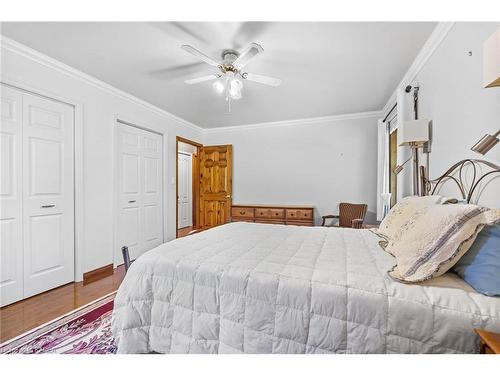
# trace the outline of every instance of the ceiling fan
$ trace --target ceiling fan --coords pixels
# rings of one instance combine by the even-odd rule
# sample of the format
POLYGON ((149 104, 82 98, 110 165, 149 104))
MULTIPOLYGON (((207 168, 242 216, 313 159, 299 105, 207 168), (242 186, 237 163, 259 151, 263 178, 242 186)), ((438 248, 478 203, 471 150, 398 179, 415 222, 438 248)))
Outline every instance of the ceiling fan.
POLYGON ((253 58, 264 51, 262 47, 256 43, 251 43, 248 47, 241 52, 231 49, 227 49, 222 52, 222 61, 218 62, 190 45, 182 45, 181 48, 187 52, 195 56, 204 62, 218 69, 216 73, 192 79, 186 80, 186 84, 194 84, 214 80, 213 86, 216 92, 220 94, 224 94, 230 110, 230 106, 231 100, 238 100, 242 98, 243 80, 251 81, 275 87, 281 84, 281 79, 241 71, 253 58))

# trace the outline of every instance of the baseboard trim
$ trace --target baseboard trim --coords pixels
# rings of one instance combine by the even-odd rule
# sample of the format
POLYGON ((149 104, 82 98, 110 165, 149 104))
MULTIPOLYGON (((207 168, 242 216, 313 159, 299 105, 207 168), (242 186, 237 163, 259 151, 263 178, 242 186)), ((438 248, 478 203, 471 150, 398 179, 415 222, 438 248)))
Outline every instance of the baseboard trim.
POLYGON ((87 285, 88 284, 99 280, 109 276, 113 275, 113 264, 109 264, 109 265, 104 266, 94 270, 87 272, 83 274, 83 285, 87 285))

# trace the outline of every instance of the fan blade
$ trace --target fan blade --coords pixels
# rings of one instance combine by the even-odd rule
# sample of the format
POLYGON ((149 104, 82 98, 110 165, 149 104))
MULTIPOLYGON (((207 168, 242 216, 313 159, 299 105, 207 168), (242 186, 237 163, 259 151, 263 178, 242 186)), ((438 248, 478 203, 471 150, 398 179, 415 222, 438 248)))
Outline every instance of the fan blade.
POLYGON ((148 74, 156 78, 167 79, 178 78, 183 77, 187 77, 191 75, 194 75, 202 71, 207 74, 212 73, 211 71, 207 71, 206 66, 204 62, 199 61, 194 63, 189 64, 177 65, 166 68, 152 71, 148 74))
POLYGON ((214 74, 210 75, 209 75, 196 78, 187 80, 186 79, 185 83, 191 85, 191 84, 195 84, 211 80, 218 78, 218 76, 214 74))
POLYGON ((260 53, 264 51, 262 47, 259 44, 255 43, 251 43, 238 57, 233 63, 234 67, 239 70, 248 64, 252 58, 253 58, 260 53))
POLYGON ((247 80, 267 85, 271 86, 276 87, 280 85, 282 81, 280 79, 261 75, 249 73, 244 73, 242 76, 247 80))
POLYGON ((208 64, 213 66, 218 67, 220 64, 208 56, 193 47, 189 45, 182 45, 181 48, 187 52, 192 54, 208 64))

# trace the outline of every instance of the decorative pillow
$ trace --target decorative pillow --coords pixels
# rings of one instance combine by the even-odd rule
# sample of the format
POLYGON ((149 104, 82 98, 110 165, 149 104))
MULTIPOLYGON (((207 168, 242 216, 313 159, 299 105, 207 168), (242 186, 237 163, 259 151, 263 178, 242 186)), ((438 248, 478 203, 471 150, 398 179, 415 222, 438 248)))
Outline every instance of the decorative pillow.
POLYGON ((488 296, 493 296, 500 295, 500 223, 492 226, 488 226, 481 230, 478 235, 472 246, 453 268, 455 272, 477 291, 488 296))
POLYGON ((412 216, 418 210, 431 205, 442 204, 449 202, 451 199, 437 195, 431 196, 409 196, 404 198, 394 206, 380 224, 379 228, 374 232, 385 240, 378 243, 384 248, 386 248, 388 241, 394 237, 398 231, 412 216))
POLYGON ((386 250, 395 256, 397 264, 389 273, 391 277, 400 281, 411 282, 418 282, 437 277, 443 274, 453 266, 471 246, 480 230, 486 225, 491 225, 500 219, 500 210, 487 208, 468 204, 466 205, 434 205, 423 208, 415 213, 406 224, 401 227, 395 236, 396 240, 390 240, 386 250))

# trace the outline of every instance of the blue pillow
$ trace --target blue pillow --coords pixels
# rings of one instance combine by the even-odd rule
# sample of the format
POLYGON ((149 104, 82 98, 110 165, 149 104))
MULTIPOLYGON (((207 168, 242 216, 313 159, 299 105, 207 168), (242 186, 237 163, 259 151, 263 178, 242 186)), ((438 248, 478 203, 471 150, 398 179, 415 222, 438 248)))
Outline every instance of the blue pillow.
POLYGON ((477 291, 488 296, 495 296, 500 295, 500 223, 492 226, 488 226, 482 229, 471 247, 453 268, 455 272, 477 291))

